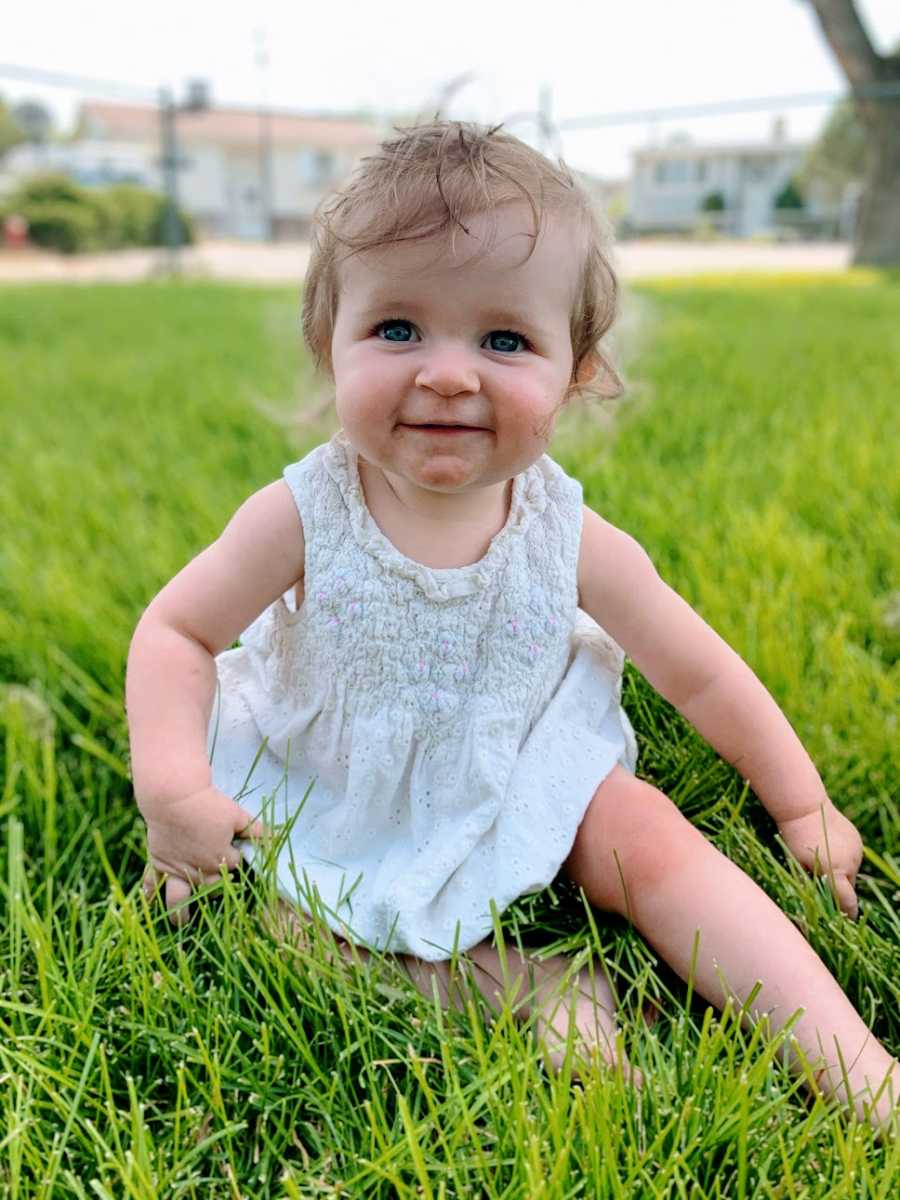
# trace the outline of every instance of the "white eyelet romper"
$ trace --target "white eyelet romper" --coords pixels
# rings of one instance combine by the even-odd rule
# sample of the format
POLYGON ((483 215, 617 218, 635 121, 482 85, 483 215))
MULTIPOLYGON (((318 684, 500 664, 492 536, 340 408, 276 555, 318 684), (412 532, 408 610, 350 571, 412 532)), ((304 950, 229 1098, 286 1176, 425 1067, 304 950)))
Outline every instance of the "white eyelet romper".
MULTIPOLYGON (((622 651, 577 605, 577 564, 582 522, 582 487, 546 454, 514 480, 508 519, 478 563, 458 568, 432 569, 402 555, 377 527, 366 506, 355 452, 342 430, 283 472, 299 511, 305 538, 305 599, 295 610, 291 591, 267 608, 243 633, 240 646, 217 655, 218 687, 208 741, 214 785, 269 822, 291 827, 277 856, 278 890, 306 913, 312 900, 333 932, 366 947, 440 961, 474 946, 492 931, 491 898, 500 913, 518 897, 547 887, 568 855, 593 792, 618 762, 633 772, 637 753, 632 728, 620 705, 622 651)), ((242 852, 253 863, 262 852, 246 841, 242 852)))

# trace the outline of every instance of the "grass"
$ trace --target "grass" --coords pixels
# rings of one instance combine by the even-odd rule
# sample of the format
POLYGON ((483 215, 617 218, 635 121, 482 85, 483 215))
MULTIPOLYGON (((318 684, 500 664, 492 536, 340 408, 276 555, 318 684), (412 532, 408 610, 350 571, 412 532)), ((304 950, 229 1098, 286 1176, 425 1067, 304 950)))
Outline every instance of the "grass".
MULTIPOLYGON (((661 964, 625 923, 591 911, 562 879, 495 918, 508 939, 606 959, 620 995, 627 1051, 649 1081, 640 1095, 605 1075, 547 1077, 526 1027, 507 1010, 493 1022, 474 993, 464 1013, 445 1013, 414 991, 387 957, 372 969, 333 964, 323 936, 304 948, 280 945, 263 919, 270 898, 265 880, 236 879, 197 901, 192 924, 176 931, 139 891, 144 835, 131 800, 122 688, 127 643, 143 606, 180 565, 216 536, 238 503, 325 436, 293 419, 310 372, 296 350, 297 295, 282 290, 163 284, 137 287, 19 287, 0 290, 0 415, 4 431, 0 502, 0 762, 0 1193, 9 1197, 491 1197, 885 1197, 895 1194, 900 1150, 807 1095, 779 1063, 777 1041, 741 1027, 739 1013, 715 1014, 661 964), (640 1016, 650 1003, 660 1014, 651 1027, 640 1016)), ((661 281, 628 296, 627 399, 611 423, 591 408, 567 412, 553 454, 584 482, 587 502, 643 541, 667 579, 747 658, 773 692, 813 755, 835 800, 857 823, 867 843, 858 924, 841 918, 824 887, 787 861, 766 815, 730 769, 629 668, 624 695, 641 743, 640 768, 790 913, 889 1048, 900 1052, 900 817, 897 810, 898 414, 900 291, 896 280, 862 273, 836 279, 661 281)))

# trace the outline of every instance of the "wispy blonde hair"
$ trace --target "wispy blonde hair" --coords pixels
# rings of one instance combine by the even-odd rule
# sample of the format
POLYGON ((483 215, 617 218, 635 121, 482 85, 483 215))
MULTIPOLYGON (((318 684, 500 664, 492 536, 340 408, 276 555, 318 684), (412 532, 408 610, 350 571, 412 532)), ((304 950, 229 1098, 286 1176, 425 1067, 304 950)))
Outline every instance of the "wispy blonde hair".
POLYGON ((396 243, 467 231, 466 219, 477 213, 495 213, 498 206, 517 200, 526 202, 533 218, 533 249, 547 210, 571 213, 584 244, 580 276, 569 324, 573 356, 572 386, 607 398, 622 393, 622 382, 601 342, 616 317, 619 286, 608 256, 608 238, 589 196, 563 162, 556 164, 501 128, 450 120, 417 125, 384 142, 374 154, 363 159, 348 184, 325 199, 316 211, 303 302, 302 322, 305 341, 318 367, 330 370, 330 348, 338 302, 340 262, 347 256, 396 243), (595 368, 576 385, 576 376, 585 362, 595 368))

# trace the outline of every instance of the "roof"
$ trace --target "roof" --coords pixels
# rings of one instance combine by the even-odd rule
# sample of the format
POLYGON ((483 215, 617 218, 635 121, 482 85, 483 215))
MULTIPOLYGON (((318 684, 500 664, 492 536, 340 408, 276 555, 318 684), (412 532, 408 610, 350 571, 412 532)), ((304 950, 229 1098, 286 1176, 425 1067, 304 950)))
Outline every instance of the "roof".
MULTIPOLYGON (((329 149, 361 149, 372 145, 380 139, 374 124, 359 120, 270 112, 268 120, 269 135, 274 144, 292 144, 329 149)), ((260 137, 260 114, 257 109, 211 108, 199 111, 178 111, 177 130, 179 139, 185 141, 257 145, 260 137)), ((153 106, 116 104, 99 101, 85 101, 81 107, 82 123, 89 135, 116 140, 156 140, 159 136, 160 110, 153 106)))

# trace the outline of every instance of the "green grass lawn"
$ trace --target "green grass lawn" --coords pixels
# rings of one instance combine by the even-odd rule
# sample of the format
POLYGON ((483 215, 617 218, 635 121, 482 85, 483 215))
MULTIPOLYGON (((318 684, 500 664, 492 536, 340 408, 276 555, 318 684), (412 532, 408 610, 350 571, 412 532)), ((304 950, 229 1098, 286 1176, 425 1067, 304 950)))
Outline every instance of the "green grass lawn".
MULTIPOLYGON (((264 925, 267 884, 236 881, 196 903, 193 923, 176 931, 139 891, 144 832, 131 799, 123 702, 124 663, 134 623, 159 586, 218 533, 239 502, 331 432, 295 419, 314 385, 298 346, 298 299, 295 292, 194 284, 130 287, 20 287, 0 289, 0 677, 5 685, 0 705, 0 1195, 11 1197, 517 1197, 892 1197, 900 1151, 807 1095, 778 1062, 778 1044, 707 1009, 624 923, 590 911, 564 882, 516 904, 498 919, 506 936, 536 946, 604 956, 620 995, 625 1045, 648 1081, 640 1095, 605 1075, 547 1077, 527 1029, 507 1013, 493 1021, 474 995, 466 1013, 444 1013, 417 993, 386 957, 372 969, 330 964, 323 937, 308 953, 280 945, 264 925)), ((714 280, 646 285, 626 297, 628 399, 615 410, 570 409, 552 452, 584 485, 587 502, 642 541, 664 575, 754 667, 800 733, 836 802, 856 821, 867 843, 858 924, 840 917, 825 888, 788 863, 765 813, 728 767, 629 668, 624 695, 641 743, 640 769, 790 913, 888 1047, 900 1053, 900 821, 896 798, 900 571, 900 418, 900 284, 862 272, 841 278, 714 280)))

